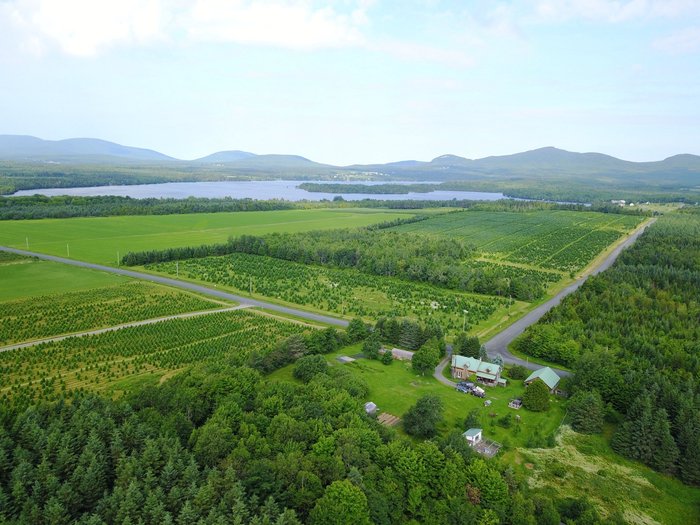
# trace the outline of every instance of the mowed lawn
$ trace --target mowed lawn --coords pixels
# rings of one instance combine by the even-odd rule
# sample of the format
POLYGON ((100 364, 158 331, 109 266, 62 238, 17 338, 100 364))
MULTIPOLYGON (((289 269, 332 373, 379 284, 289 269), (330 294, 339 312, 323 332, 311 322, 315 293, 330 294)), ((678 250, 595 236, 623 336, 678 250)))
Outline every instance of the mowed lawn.
POLYGON ((29 245, 29 250, 103 264, 116 265, 118 253, 121 257, 128 252, 225 242, 229 236, 265 234, 275 232, 292 232, 364 226, 414 215, 414 212, 374 209, 312 209, 308 210, 293 210, 149 216, 134 216, 4 221, 0 233, 0 245, 24 249, 29 245))
POLYGON ((98 271, 30 258, 23 258, 12 262, 0 263, 0 302, 16 299, 49 295, 53 294, 86 290, 129 282, 129 278, 98 271))

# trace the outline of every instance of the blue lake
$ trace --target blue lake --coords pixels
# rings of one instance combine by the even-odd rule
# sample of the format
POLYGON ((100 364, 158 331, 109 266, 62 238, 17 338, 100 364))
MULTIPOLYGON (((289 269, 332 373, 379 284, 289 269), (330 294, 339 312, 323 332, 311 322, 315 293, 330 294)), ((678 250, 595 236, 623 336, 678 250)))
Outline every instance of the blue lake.
MULTIPOLYGON (((331 200, 338 195, 342 195, 345 200, 361 200, 365 199, 386 200, 486 200, 491 201, 507 198, 501 193, 458 191, 436 191, 429 193, 387 194, 321 193, 309 192, 296 187, 304 181, 273 180, 275 181, 235 181, 193 182, 108 186, 24 190, 16 192, 13 196, 22 196, 38 194, 49 196, 63 195, 80 196, 96 196, 100 195, 119 196, 126 196, 134 198, 170 198, 183 199, 189 197, 217 198, 230 197, 235 199, 248 198, 260 200, 281 199, 292 201, 308 200, 312 201, 331 200)), ((361 183, 370 185, 387 183, 375 181, 361 183)), ((391 181, 392 185, 402 183, 391 181)), ((416 182, 402 182, 410 185, 416 182)))

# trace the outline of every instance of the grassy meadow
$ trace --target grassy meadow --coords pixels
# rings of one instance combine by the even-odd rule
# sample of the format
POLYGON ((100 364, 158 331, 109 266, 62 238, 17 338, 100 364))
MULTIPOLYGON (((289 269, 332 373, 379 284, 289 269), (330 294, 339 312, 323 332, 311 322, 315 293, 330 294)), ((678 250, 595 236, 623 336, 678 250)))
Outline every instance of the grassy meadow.
POLYGON ((129 278, 104 272, 75 267, 63 264, 24 257, 10 258, 0 258, 0 302, 11 300, 71 292, 87 290, 99 287, 117 285, 133 281, 129 278))
POLYGON ((657 524, 674 525, 683 525, 700 522, 700 490, 683 484, 678 480, 654 471, 639 463, 627 460, 614 453, 609 446, 611 428, 603 435, 583 435, 575 432, 565 425, 561 430, 556 447, 541 449, 517 449, 515 456, 515 464, 528 478, 529 485, 536 490, 540 490, 549 496, 564 497, 588 497, 605 517, 620 510, 626 522, 647 525, 657 524))
POLYGON ((117 252, 122 256, 131 251, 135 252, 147 250, 225 242, 229 236, 278 232, 291 232, 364 226, 414 215, 415 211, 372 209, 303 209, 275 211, 108 217, 4 221, 0 234, 0 245, 26 250, 28 239, 29 250, 54 255, 72 258, 96 263, 117 266, 117 252))

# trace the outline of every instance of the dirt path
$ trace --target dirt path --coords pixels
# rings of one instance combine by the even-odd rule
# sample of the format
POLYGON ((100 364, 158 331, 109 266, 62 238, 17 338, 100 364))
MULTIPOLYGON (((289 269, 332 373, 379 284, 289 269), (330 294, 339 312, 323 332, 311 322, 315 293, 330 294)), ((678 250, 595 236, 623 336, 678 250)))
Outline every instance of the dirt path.
POLYGON ((35 346, 40 344, 59 341, 73 337, 80 337, 99 334, 131 327, 147 325, 169 320, 189 318, 217 313, 232 311, 252 307, 248 304, 224 308, 184 313, 126 323, 98 329, 73 333, 25 342, 0 347, 0 352, 13 350, 35 346))

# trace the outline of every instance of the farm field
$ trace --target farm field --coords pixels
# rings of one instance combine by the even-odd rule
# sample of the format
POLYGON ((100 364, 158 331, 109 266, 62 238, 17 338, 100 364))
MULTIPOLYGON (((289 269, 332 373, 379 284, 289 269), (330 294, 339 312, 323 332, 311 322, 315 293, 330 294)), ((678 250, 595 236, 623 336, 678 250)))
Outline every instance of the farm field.
POLYGON ((63 334, 101 328, 129 322, 195 311, 222 307, 222 303, 208 300, 196 295, 145 282, 130 281, 114 285, 86 290, 23 298, 0 302, 0 345, 4 345, 63 334))
POLYGON ((485 258, 502 263, 513 263, 566 273, 575 272, 583 268, 608 246, 638 225, 644 219, 638 216, 556 210, 523 212, 462 211, 431 218, 425 221, 398 226, 391 230, 457 238, 474 246, 485 258))
POLYGON ((471 326, 487 323, 492 316, 505 314, 517 304, 506 298, 461 293, 424 284, 367 274, 351 269, 335 269, 301 264, 268 257, 236 253, 231 255, 188 260, 147 265, 146 270, 174 275, 177 270, 182 277, 224 286, 241 293, 248 293, 251 286, 254 294, 342 315, 365 317, 374 320, 383 315, 394 315, 425 319, 434 318, 448 331, 454 331, 462 327, 467 310, 466 321, 471 326))
POLYGON ((295 210, 148 216, 132 216, 4 221, 0 230, 0 245, 23 249, 27 248, 27 238, 29 243, 29 250, 65 257, 69 251, 71 258, 107 265, 117 265, 117 251, 123 256, 128 252, 225 242, 229 237, 244 234, 262 234, 274 232, 290 232, 364 226, 414 215, 414 211, 375 209, 300 209, 295 210))
POLYGON ((578 434, 565 425, 557 439, 558 445, 553 448, 516 450, 516 463, 527 479, 531 487, 551 496, 577 498, 585 495, 607 517, 620 510, 627 523, 681 525, 700 522, 700 493, 697 489, 683 484, 678 480, 656 472, 636 462, 625 460, 611 450, 608 442, 610 436, 578 434))
POLYGON ((75 267, 68 265, 19 256, 0 251, 0 301, 32 297, 57 293, 72 292, 106 286, 116 285, 132 281, 128 278, 108 273, 75 267))
POLYGON ((130 327, 97 335, 71 338, 24 349, 0 353, 0 402, 11 400, 50 400, 77 390, 99 391, 111 396, 119 395, 143 383, 156 383, 167 373, 179 370, 189 365, 206 361, 243 364, 251 351, 269 348, 279 340, 293 334, 305 332, 309 328, 295 323, 281 321, 249 311, 238 310, 185 319, 175 319, 144 326, 130 327))
MULTIPOLYGON (((443 435, 455 430, 465 431, 464 422, 470 411, 479 410, 479 424, 484 430, 484 437, 502 443, 504 450, 534 444, 536 439, 543 445, 546 438, 554 433, 562 422, 565 412, 563 399, 551 395, 551 407, 549 411, 541 413, 530 412, 524 409, 516 410, 507 407, 510 399, 521 396, 524 391, 523 381, 508 379, 508 387, 487 387, 484 400, 461 392, 437 382, 432 376, 421 376, 413 371, 409 361, 395 361, 390 365, 385 365, 378 361, 359 359, 352 363, 342 364, 336 359, 340 355, 351 356, 361 352, 361 345, 355 345, 327 355, 328 365, 345 367, 355 375, 365 380, 369 386, 369 397, 365 401, 372 401, 377 404, 378 410, 400 417, 423 395, 430 394, 438 396, 443 402, 445 413, 445 422, 440 430, 443 435), (502 428, 497 421, 509 413, 512 419, 510 428, 502 428), (493 402, 490 407, 483 406, 486 398, 493 402), (521 421, 516 426, 515 415, 521 416, 521 421)), ((272 380, 296 381, 292 376, 293 364, 273 373, 268 377, 272 380)))

